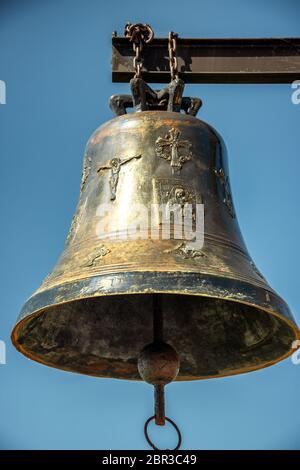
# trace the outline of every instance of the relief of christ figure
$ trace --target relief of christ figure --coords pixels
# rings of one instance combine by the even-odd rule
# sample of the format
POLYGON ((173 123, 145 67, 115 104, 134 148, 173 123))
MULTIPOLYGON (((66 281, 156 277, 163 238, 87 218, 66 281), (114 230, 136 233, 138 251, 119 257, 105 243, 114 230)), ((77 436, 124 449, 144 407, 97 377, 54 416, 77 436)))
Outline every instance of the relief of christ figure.
POLYGON ((119 175, 122 165, 123 165, 132 160, 141 158, 141 154, 138 155, 130 157, 127 157, 122 160, 120 158, 116 157, 113 158, 103 166, 99 167, 97 171, 98 173, 104 170, 110 170, 109 184, 111 193, 111 198, 110 196, 111 201, 116 199, 116 192, 119 179, 119 175))

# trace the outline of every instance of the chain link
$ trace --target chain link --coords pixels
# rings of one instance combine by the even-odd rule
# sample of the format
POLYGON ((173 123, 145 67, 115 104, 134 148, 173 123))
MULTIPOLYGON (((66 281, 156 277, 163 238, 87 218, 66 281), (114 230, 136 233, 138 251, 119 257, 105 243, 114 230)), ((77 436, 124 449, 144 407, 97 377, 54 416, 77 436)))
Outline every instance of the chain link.
POLYGON ((169 56, 169 63, 171 75, 172 80, 178 77, 178 71, 177 50, 177 42, 178 34, 171 31, 169 34, 168 48, 169 56))
POLYGON ((141 76, 141 72, 143 64, 143 59, 141 55, 142 48, 142 42, 140 42, 137 46, 134 42, 133 45, 133 50, 135 53, 135 55, 133 59, 133 65, 135 72, 135 78, 140 78, 141 76))
POLYGON ((143 58, 141 53, 143 49, 143 44, 147 44, 147 43, 151 42, 154 36, 154 33, 151 27, 147 24, 140 24, 142 23, 135 24, 127 23, 124 31, 125 37, 129 38, 133 45, 133 50, 135 54, 133 61, 133 67, 135 71, 135 78, 140 78, 143 65, 143 58))

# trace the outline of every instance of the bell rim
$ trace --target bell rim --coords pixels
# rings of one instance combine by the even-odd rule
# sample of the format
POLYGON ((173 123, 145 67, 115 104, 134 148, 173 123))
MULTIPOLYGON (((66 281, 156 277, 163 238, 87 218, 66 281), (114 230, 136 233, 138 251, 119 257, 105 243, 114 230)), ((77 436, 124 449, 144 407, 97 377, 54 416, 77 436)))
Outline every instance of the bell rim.
MULTIPOLYGON (((17 350, 27 358, 42 365, 55 369, 86 376, 106 379, 125 380, 139 382, 143 382, 143 379, 126 377, 109 377, 100 374, 83 372, 66 367, 58 366, 45 361, 30 353, 18 343, 15 337, 19 328, 22 324, 24 320, 38 316, 39 312, 35 312, 16 324, 12 332, 11 337, 12 343, 17 350)), ((177 376, 174 382, 190 382, 200 380, 218 379, 259 371, 268 367, 270 367, 288 358, 300 348, 300 345, 296 348, 291 348, 284 354, 273 360, 265 362, 258 366, 254 366, 233 370, 228 372, 215 375, 191 376, 177 376)), ((292 328, 295 333, 295 340, 300 339, 300 332, 295 325, 293 325, 286 320, 292 328)), ((273 314, 276 316, 282 320, 281 316, 273 314)))
MULTIPOLYGON (((250 367, 233 370, 232 371, 215 375, 191 376, 177 376, 174 380, 174 382, 191 382, 201 380, 220 379, 238 375, 246 374, 251 372, 255 372, 272 366, 290 357, 293 353, 299 349, 300 348, 290 349, 288 352, 272 361, 268 361, 258 366, 254 366, 250 367)), ((37 357, 27 351, 18 344, 14 342, 13 335, 12 337, 12 342, 17 351, 19 352, 28 359, 48 367, 66 372, 102 379, 126 380, 134 382, 143 382, 143 378, 119 377, 107 377, 109 376, 88 372, 83 372, 66 367, 54 365, 37 357)), ((300 339, 299 332, 298 335, 300 339)))
MULTIPOLYGON (((286 312, 281 313, 258 303, 251 302, 241 298, 235 298, 232 296, 226 296, 214 295, 210 293, 173 289, 169 287, 167 289, 145 288, 140 287, 130 291, 119 290, 114 292, 110 291, 89 293, 66 300, 58 300, 47 305, 41 305, 37 308, 31 311, 26 313, 26 306, 30 305, 30 302, 37 297, 45 297, 50 291, 54 291, 69 284, 74 284, 74 281, 68 282, 34 294, 26 302, 14 327, 11 334, 11 340, 16 349, 26 357, 34 361, 53 368, 84 375, 102 378, 108 378, 107 376, 96 373, 91 373, 83 372, 67 367, 57 366, 43 360, 23 347, 18 341, 18 333, 21 327, 31 319, 39 316, 45 313, 54 306, 69 304, 80 300, 123 295, 164 294, 195 296, 221 300, 225 301, 238 303, 258 309, 277 318, 288 326, 294 335, 294 341, 300 338, 300 331, 285 301, 277 294, 264 288, 248 283, 244 281, 236 280, 237 284, 243 284, 245 289, 246 284, 256 290, 267 292, 277 300, 286 312)), ((292 355, 298 348, 292 347, 293 342, 290 348, 283 354, 273 359, 258 365, 249 366, 238 369, 226 371, 216 375, 192 376, 178 376, 175 381, 188 381, 227 377, 240 374, 256 371, 276 364, 292 355)), ((122 273, 128 275, 142 276, 154 274, 171 276, 177 273, 171 272, 137 272, 133 273, 122 273)), ((206 275, 202 276, 206 281, 210 278, 215 278, 214 281, 223 281, 227 278, 206 275)), ((95 281, 95 278, 103 278, 107 281, 108 275, 100 275, 90 278, 86 278, 85 281, 95 281)), ((142 379, 117 377, 110 377, 122 380, 142 381, 142 379)), ((82 279, 76 283, 79 292, 78 283, 83 283, 82 279)), ((195 273, 187 273, 193 277, 195 273)), ((120 278, 120 272, 116 275, 120 278)), ((198 277, 202 275, 197 274, 198 277)))

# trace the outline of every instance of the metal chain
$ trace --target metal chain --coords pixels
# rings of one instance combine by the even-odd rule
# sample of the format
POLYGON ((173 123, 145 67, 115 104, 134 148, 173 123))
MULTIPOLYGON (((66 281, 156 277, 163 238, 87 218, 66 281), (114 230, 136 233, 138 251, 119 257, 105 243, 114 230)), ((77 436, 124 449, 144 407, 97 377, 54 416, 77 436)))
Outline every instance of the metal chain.
POLYGON ((140 42, 137 46, 134 42, 133 45, 133 49, 135 53, 135 56, 133 60, 133 65, 135 72, 135 78, 140 78, 141 76, 141 72, 143 64, 143 60, 141 56, 142 46, 142 42, 140 42))
POLYGON ((143 48, 143 44, 147 44, 147 43, 151 42, 154 36, 154 33, 150 25, 146 24, 142 24, 140 23, 132 25, 131 23, 127 23, 125 27, 124 33, 125 37, 129 38, 133 45, 133 50, 135 54, 133 61, 133 67, 135 71, 135 78, 140 78, 143 65, 143 58, 141 54, 143 48))
MULTIPOLYGON (((135 24, 127 23, 125 26, 124 34, 133 44, 134 57, 133 60, 133 67, 135 71, 135 78, 140 78, 142 70, 143 64, 143 59, 142 55, 143 45, 151 42, 154 36, 154 33, 150 25, 146 24, 139 23, 135 24)), ((177 44, 178 34, 171 31, 169 34, 168 48, 169 56, 169 63, 171 76, 172 80, 178 78, 177 44)))
POLYGON ((178 71, 177 50, 177 42, 178 34, 171 31, 169 34, 168 48, 169 56, 169 63, 172 81, 173 80, 178 77, 178 71))

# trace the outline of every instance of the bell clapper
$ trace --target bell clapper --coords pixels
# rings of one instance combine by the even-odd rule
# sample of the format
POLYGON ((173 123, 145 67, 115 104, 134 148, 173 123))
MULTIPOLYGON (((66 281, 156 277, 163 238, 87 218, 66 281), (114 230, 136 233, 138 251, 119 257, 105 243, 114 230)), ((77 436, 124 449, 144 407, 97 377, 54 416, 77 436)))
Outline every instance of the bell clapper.
POLYGON ((156 425, 164 426, 166 421, 170 422, 176 430, 178 435, 178 443, 176 449, 180 448, 181 438, 179 429, 173 421, 165 416, 165 399, 164 386, 174 380, 178 374, 179 370, 179 358, 177 353, 173 347, 163 341, 163 314, 161 304, 161 294, 153 294, 153 342, 145 346, 141 352, 138 359, 138 370, 141 377, 144 381, 154 386, 154 415, 146 421, 144 430, 147 441, 154 449, 157 449, 150 440, 147 431, 148 425, 154 418, 156 425))

